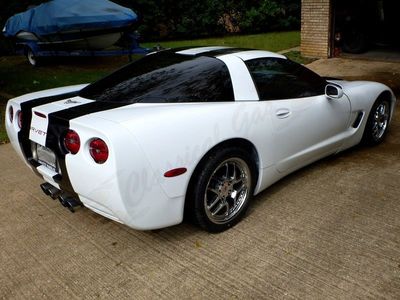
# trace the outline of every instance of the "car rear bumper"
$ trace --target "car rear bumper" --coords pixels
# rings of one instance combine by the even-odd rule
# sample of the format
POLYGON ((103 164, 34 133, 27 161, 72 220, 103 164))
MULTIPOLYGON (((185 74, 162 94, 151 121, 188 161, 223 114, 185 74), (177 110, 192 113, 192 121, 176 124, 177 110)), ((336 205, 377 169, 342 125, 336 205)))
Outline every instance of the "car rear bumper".
MULTIPOLYGON (((43 165, 32 157, 32 152, 25 149, 32 147, 29 139, 21 140, 20 130, 17 125, 6 118, 6 127, 12 146, 28 166, 40 177, 46 182, 77 199, 86 207, 108 218, 124 224, 135 229, 148 230, 166 227, 180 223, 183 219, 184 195, 176 197, 169 197, 160 185, 159 178, 151 166, 132 133, 117 123, 91 116, 74 119, 69 122, 69 128, 78 132, 81 140, 81 149, 76 155, 68 153, 62 158, 64 167, 60 172, 56 172, 43 165), (103 139, 109 147, 110 155, 107 161, 102 164, 95 163, 89 152, 89 141, 95 137, 103 139)), ((15 111, 20 109, 19 103, 13 103, 15 111)), ((57 153, 58 149, 50 149, 57 153)), ((52 131, 48 130, 48 135, 52 131)))

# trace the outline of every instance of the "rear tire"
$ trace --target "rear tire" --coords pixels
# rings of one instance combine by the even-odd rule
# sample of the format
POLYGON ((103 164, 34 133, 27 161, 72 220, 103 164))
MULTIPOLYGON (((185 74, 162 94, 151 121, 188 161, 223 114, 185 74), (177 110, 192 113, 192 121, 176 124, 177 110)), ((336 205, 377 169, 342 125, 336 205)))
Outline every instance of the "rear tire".
POLYGON ((219 149, 209 154, 203 161, 197 174, 190 196, 190 208, 193 221, 203 229, 211 233, 221 232, 235 225, 242 219, 245 214, 253 195, 256 177, 256 165, 248 152, 240 148, 233 147, 231 148, 219 149))
POLYGON ((374 104, 368 117, 367 123, 363 135, 362 142, 367 145, 376 145, 382 142, 386 136, 388 128, 390 116, 390 101, 386 99, 382 98, 378 98, 374 104))

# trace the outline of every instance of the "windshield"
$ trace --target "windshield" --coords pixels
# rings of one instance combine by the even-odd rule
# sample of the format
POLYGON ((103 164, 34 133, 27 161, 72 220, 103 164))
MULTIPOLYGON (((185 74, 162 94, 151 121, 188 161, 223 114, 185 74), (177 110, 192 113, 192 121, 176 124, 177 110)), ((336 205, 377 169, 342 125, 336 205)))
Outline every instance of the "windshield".
POLYGON ((128 65, 108 76, 86 87, 80 92, 80 96, 86 98, 98 101, 110 102, 133 103, 165 103, 188 102, 209 102, 234 101, 233 90, 229 72, 225 64, 221 61, 215 58, 203 56, 191 56, 178 54, 168 51, 165 51, 149 55, 128 65))

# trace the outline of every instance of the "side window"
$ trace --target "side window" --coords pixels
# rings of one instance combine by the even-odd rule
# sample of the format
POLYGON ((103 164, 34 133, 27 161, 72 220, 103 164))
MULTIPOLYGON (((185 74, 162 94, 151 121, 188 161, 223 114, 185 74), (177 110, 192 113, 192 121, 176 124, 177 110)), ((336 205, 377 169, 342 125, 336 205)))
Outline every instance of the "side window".
POLYGON ((287 59, 275 58, 262 58, 250 60, 245 62, 251 74, 259 94, 260 100, 273 100, 297 98, 309 97, 324 94, 324 90, 326 83, 326 81, 318 75, 301 65, 287 59))

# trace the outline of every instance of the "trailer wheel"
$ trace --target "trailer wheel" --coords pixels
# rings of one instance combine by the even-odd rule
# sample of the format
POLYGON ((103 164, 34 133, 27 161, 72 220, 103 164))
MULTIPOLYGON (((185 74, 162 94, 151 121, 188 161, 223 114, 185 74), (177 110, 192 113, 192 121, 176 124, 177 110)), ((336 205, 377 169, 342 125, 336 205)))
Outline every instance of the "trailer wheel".
POLYGON ((27 48, 25 52, 26 52, 26 57, 28 61, 31 65, 35 67, 39 66, 39 59, 37 58, 32 50, 33 49, 27 48))

